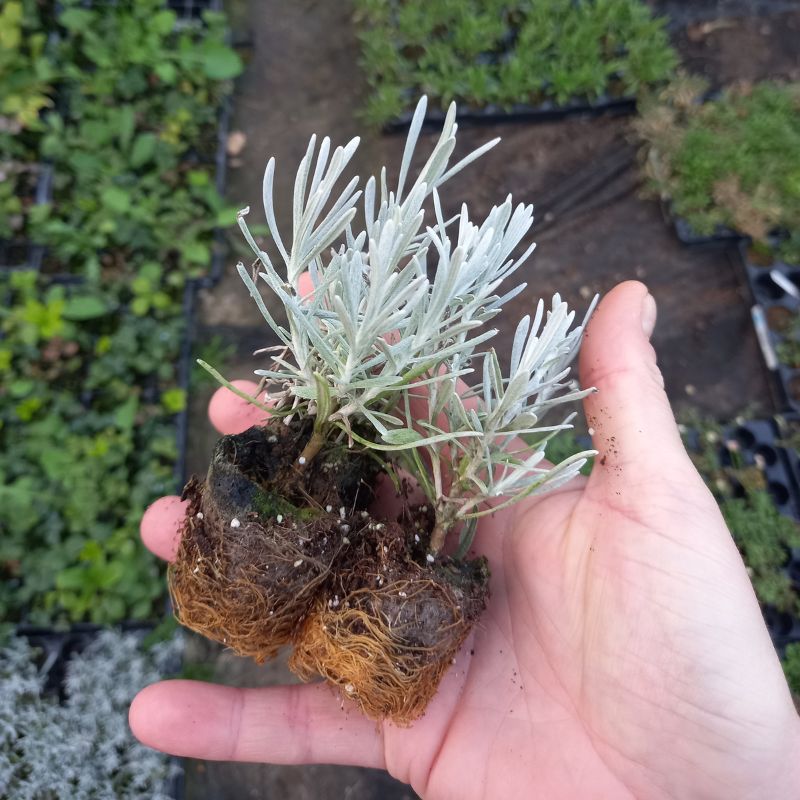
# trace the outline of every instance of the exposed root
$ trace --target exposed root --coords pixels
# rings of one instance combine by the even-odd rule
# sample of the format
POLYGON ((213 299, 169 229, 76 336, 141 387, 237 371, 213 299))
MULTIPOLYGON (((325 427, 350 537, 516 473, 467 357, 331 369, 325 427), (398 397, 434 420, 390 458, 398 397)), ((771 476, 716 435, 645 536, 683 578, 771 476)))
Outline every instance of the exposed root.
MULTIPOLYGON (((254 515, 239 521, 241 527, 225 536, 214 535, 223 524, 230 528, 230 520, 219 520, 213 505, 203 501, 203 492, 196 483, 186 488, 191 501, 177 559, 168 571, 169 587, 178 620, 187 627, 230 647, 238 654, 251 657, 260 663, 274 656, 280 647, 290 642, 296 629, 312 606, 317 592, 329 577, 338 539, 331 538, 324 552, 317 552, 325 534, 302 540, 289 520, 283 528, 276 524, 267 529, 254 515)), ((322 531, 328 534, 337 532, 336 521, 327 517, 318 519, 310 526, 317 531, 302 530, 302 536, 322 531)))
POLYGON ((452 582, 446 566, 434 572, 410 562, 406 564, 406 577, 384 583, 375 588, 374 572, 359 565, 357 575, 370 586, 352 591, 341 598, 326 598, 318 602, 299 633, 289 667, 305 681, 317 673, 342 689, 345 695, 355 701, 366 715, 374 719, 389 719, 404 726, 421 716, 460 647, 485 605, 488 575, 484 562, 475 562, 471 568, 472 579, 466 592, 460 581, 452 582))

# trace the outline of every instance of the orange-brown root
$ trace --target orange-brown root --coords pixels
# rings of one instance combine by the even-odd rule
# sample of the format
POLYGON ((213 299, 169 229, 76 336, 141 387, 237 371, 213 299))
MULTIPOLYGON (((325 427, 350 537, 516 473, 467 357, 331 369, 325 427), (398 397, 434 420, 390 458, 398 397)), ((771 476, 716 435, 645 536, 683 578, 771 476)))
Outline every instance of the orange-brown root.
MULTIPOLYGON (((355 701, 366 715, 377 720, 390 719, 398 725, 408 725, 422 715, 475 621, 476 602, 464 611, 457 602, 453 591, 447 584, 424 578, 396 581, 377 589, 361 589, 349 595, 334 609, 329 599, 319 603, 300 631, 288 666, 302 679, 307 680, 318 673, 342 690, 345 696, 355 701)), ((482 611, 482 597, 478 603, 482 611)))
POLYGON ((313 557, 299 547, 289 534, 282 536, 274 529, 266 530, 257 519, 242 519, 235 536, 220 535, 220 527, 231 523, 217 519, 212 504, 202 502, 203 492, 198 483, 186 488, 192 502, 188 510, 177 558, 168 571, 168 583, 177 619, 185 626, 211 639, 226 645, 241 655, 251 657, 260 663, 275 656, 279 648, 290 642, 296 629, 312 606, 316 594, 330 573, 330 564, 313 557))

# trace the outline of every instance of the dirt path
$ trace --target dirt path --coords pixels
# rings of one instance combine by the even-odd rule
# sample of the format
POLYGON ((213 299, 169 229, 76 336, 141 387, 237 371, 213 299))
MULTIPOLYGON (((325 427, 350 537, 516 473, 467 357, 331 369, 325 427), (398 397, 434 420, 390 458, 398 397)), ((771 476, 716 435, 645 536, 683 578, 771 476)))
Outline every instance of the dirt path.
MULTIPOLYGON (((654 340, 670 396, 677 410, 694 406, 717 417, 729 417, 746 407, 771 409, 769 387, 751 327, 745 291, 738 275, 736 253, 727 248, 687 249, 680 245, 664 222, 658 203, 641 198, 635 148, 626 118, 607 118, 538 125, 489 126, 462 130, 460 152, 498 134, 505 141, 467 173, 454 180, 448 195, 456 205, 465 200, 476 218, 511 192, 517 200, 536 204, 538 250, 523 272, 529 287, 505 313, 506 324, 494 345, 501 354, 508 351, 516 319, 530 310, 537 298, 558 291, 580 309, 592 294, 605 292, 622 279, 646 280, 659 304, 659 321, 654 340)), ((252 205, 251 221, 262 222, 261 179, 268 156, 277 156, 276 191, 279 223, 286 224, 295 170, 312 133, 330 134, 335 144, 365 132, 353 113, 362 103, 366 87, 357 65, 358 49, 349 21, 349 4, 319 0, 238 0, 230 4, 238 34, 253 43, 248 69, 237 86, 233 128, 247 134, 247 146, 231 171, 227 197, 241 206, 252 205)), ((730 21, 730 15, 744 10, 763 14, 770 5, 753 0, 702 0, 686 18, 686 3, 654 0, 664 10, 684 9, 682 21, 692 27, 675 30, 675 38, 690 67, 719 80, 799 75, 797 42, 800 37, 800 12, 730 21)), ((333 767, 288 767, 192 763, 189 773, 188 797, 215 800, 247 798, 347 798, 355 800, 411 798, 410 790, 368 771, 333 767)), ((233 377, 247 377, 253 369, 251 350, 270 343, 265 325, 230 264, 221 286, 203 297, 198 338, 201 342, 218 332, 235 345, 237 354, 227 372, 233 377)), ((215 659, 216 679, 237 685, 271 685, 289 678, 281 662, 261 668, 224 654, 215 659)), ((364 179, 384 163, 397 167, 403 138, 366 134, 355 160, 354 171, 364 179)), ((202 473, 215 438, 204 416, 208 391, 194 392, 190 468, 202 473)), ((215 649, 202 644, 198 660, 208 660, 215 649)))

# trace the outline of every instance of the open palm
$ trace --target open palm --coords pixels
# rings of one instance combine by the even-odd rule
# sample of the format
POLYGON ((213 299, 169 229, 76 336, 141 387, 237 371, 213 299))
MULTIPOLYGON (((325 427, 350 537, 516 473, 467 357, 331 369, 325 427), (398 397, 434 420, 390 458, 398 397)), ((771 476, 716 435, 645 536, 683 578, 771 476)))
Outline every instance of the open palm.
MULTIPOLYGON (((654 307, 642 284, 627 282, 606 296, 590 325, 581 357, 581 381, 600 390, 585 403, 599 455, 591 476, 484 520, 474 546, 488 557, 492 568, 491 603, 422 719, 409 728, 371 723, 324 685, 242 690, 184 681, 167 681, 142 691, 131 709, 131 727, 143 742, 178 755, 282 763, 343 763, 385 768, 427 798, 721 798, 795 798, 800 796, 800 724, 743 565, 715 504, 683 450, 645 331, 655 322, 654 307)), ((165 498, 151 508, 143 521, 143 540, 159 555, 170 558, 176 550, 175 532, 183 509, 177 498, 165 498)), ((252 407, 241 407, 229 393, 211 417, 224 433, 254 423, 252 407)))

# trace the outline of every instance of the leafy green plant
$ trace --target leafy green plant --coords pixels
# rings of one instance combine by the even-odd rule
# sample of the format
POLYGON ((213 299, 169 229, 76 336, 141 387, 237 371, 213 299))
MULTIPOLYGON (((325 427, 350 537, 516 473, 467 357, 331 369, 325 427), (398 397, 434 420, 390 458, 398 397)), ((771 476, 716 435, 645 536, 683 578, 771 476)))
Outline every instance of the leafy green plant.
POLYGON ((167 310, 169 287, 179 288, 187 278, 203 274, 211 262, 213 228, 232 224, 235 216, 218 195, 213 179, 218 106, 242 66, 239 56, 225 43, 224 16, 208 12, 202 24, 176 25, 176 15, 159 0, 91 6, 77 0, 67 0, 58 18, 61 28, 54 57, 62 74, 61 88, 65 99, 62 113, 49 115, 39 154, 54 164, 54 202, 31 210, 32 236, 48 247, 50 270, 83 274, 93 281, 102 277, 136 276, 134 309, 139 315, 167 310), (161 264, 162 286, 155 279, 155 264, 161 264))
MULTIPOLYGON (((217 334, 196 342, 195 349, 198 361, 216 365, 220 372, 227 372, 227 365, 236 353, 233 343, 217 334)), ((203 385, 217 387, 217 381, 195 361, 193 365, 192 378, 191 382, 193 387, 203 385)))
POLYGON ((209 11, 201 22, 180 23, 162 0, 96 4, 63 0, 56 16, 41 16, 50 5, 29 0, 11 0, 3 5, 0 37, 0 237, 31 239, 48 247, 45 272, 72 272, 89 280, 81 286, 48 285, 31 274, 5 275, 0 282, 0 377, 0 617, 45 624, 87 620, 106 622, 157 615, 164 590, 159 569, 140 543, 137 530, 143 508, 156 497, 174 489, 175 415, 186 407, 185 390, 177 385, 177 362, 183 333, 182 304, 184 282, 209 268, 214 227, 236 219, 217 193, 213 178, 219 103, 243 65, 225 41, 225 17, 209 11), (46 158, 54 167, 54 203, 34 205, 36 164, 46 158), (51 102, 56 77, 62 102, 51 102))
POLYGON ((454 98, 476 108, 495 104, 507 109, 517 103, 536 105, 550 99, 561 105, 573 99, 593 100, 605 94, 630 95, 644 87, 668 79, 678 60, 668 41, 663 21, 655 18, 641 0, 591 0, 577 4, 571 0, 539 0, 535 3, 509 0, 403 0, 357 0, 357 14, 361 24, 362 63, 372 91, 365 113, 369 121, 380 125, 408 109, 418 94, 426 93, 444 108, 454 98))
POLYGON ((160 570, 138 540, 138 521, 145 506, 158 496, 173 489, 173 465, 177 456, 173 415, 183 407, 185 393, 174 383, 183 322, 179 317, 157 320, 120 312, 118 295, 114 291, 56 286, 43 288, 32 273, 15 273, 0 284, 11 303, 0 309, 0 516, 0 617, 42 623, 88 619, 97 622, 152 617, 163 594, 160 570))
POLYGON ((674 213, 684 218, 698 234, 711 234, 720 226, 733 228, 749 236, 762 248, 769 248, 773 234, 778 234, 777 252, 783 259, 800 264, 800 83, 766 82, 729 88, 717 99, 702 102, 707 86, 697 78, 684 78, 641 104, 642 115, 636 127, 645 143, 645 163, 652 190, 671 203, 674 213))
MULTIPOLYGON (((29 211, 34 201, 40 168, 39 146, 41 131, 43 127, 42 112, 53 105, 52 95, 56 69, 45 49, 47 35, 41 17, 41 5, 33 0, 10 0, 0 7, 0 240, 25 239, 28 235, 27 224, 29 211)), ((18 263, 0 263, 0 266, 22 266, 18 263)))
POLYGON ((37 126, 42 109, 52 106, 51 91, 55 73, 54 66, 45 51, 47 36, 40 18, 40 4, 32 0, 7 0, 0 9, 0 84, 4 88, 0 98, 0 116, 4 123, 0 128, 5 132, 17 133, 37 126))

